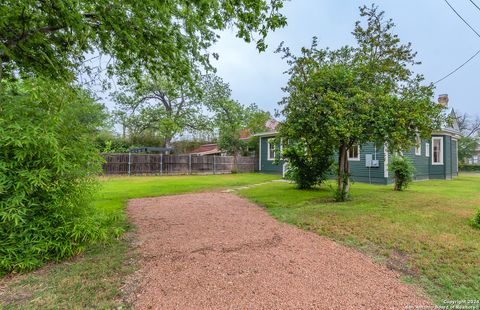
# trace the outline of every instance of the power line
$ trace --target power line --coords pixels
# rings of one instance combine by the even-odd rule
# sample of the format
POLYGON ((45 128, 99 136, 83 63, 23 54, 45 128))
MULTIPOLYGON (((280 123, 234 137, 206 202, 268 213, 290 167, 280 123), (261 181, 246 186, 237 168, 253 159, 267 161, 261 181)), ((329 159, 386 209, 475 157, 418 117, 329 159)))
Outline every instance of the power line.
POLYGON ((467 60, 455 69, 446 75, 442 78, 433 83, 434 84, 436 84, 442 81, 450 76, 459 70, 464 66, 478 55, 480 54, 480 49, 467 60))
POLYGON ((447 0, 444 0, 447 4, 455 13, 473 32, 479 37, 480 37, 479 31, 478 33, 464 18, 463 18, 447 0))
POLYGON ((472 0, 468 0, 477 8, 480 12, 480 7, 472 0))
MULTIPOLYGON (((479 50, 475 52, 472 56, 459 66, 443 77, 432 84, 436 84, 442 81, 450 76, 459 70, 472 60, 478 55, 480 54, 480 48, 479 50)), ((447 0, 444 0, 447 4, 462 21, 480 38, 480 34, 463 18, 447 0)), ((480 10, 480 9, 476 4, 476 3, 471 0, 468 0, 476 7, 480 10)))

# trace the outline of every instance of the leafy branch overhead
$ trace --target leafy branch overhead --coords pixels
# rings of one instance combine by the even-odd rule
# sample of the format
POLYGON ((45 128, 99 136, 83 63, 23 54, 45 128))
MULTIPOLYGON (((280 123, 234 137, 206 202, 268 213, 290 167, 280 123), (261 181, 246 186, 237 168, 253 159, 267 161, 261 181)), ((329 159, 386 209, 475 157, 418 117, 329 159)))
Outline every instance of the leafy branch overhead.
POLYGON ((86 53, 98 52, 112 56, 116 60, 110 64, 110 70, 122 74, 126 73, 138 77, 141 72, 161 73, 177 80, 190 78, 200 68, 211 69, 210 60, 211 55, 208 49, 218 38, 218 32, 227 28, 235 28, 238 37, 248 42, 256 41, 258 50, 262 51, 267 47, 264 40, 269 30, 274 30, 286 25, 286 18, 278 12, 283 6, 283 0, 245 0, 235 1, 225 0, 211 1, 207 0, 195 1, 184 0, 174 1, 159 1, 155 0, 135 1, 118 0, 109 2, 90 0, 81 1, 63 0, 38 1, 33 0, 5 0, 0 3, 0 56, 1 62, 0 73, 11 76, 17 69, 24 73, 31 73, 58 78, 73 77, 73 70, 85 61, 86 53))

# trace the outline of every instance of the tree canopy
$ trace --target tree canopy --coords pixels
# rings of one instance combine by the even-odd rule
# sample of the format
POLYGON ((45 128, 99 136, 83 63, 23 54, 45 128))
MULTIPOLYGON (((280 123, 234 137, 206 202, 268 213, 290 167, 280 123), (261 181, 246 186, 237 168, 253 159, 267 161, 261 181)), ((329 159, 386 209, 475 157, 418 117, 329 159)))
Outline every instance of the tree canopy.
MULTIPOLYGON (((357 21, 353 34, 357 42, 355 47, 343 47, 337 50, 320 49, 315 38, 310 48, 303 48, 300 56, 293 55, 288 48, 281 46, 278 52, 283 52, 290 67, 288 71, 290 78, 284 90, 287 94, 281 102, 283 108, 281 112, 286 118, 281 130, 282 137, 303 145, 308 153, 313 151, 312 145, 322 145, 338 156, 338 197, 341 201, 347 198, 350 186, 349 175, 348 150, 354 146, 369 142, 374 142, 379 145, 387 144, 391 151, 407 149, 414 145, 418 136, 423 137, 429 136, 432 130, 439 126, 441 108, 431 100, 433 93, 433 86, 423 82, 423 76, 413 72, 412 67, 418 63, 415 59, 416 54, 412 51, 410 43, 403 45, 397 35, 393 33, 394 23, 383 14, 376 6, 360 8, 360 15, 364 21, 357 21)), ((309 154, 308 156, 327 156, 325 149, 319 154, 309 154)))
POLYGON ((205 102, 208 108, 214 115, 214 121, 215 127, 218 131, 218 140, 220 148, 235 156, 235 157, 245 150, 248 146, 247 141, 241 139, 241 131, 246 130, 251 134, 266 130, 265 125, 267 120, 271 118, 270 113, 260 110, 256 104, 244 105, 236 101, 231 98, 231 91, 228 84, 224 82, 221 78, 211 75, 204 85, 205 93, 205 102))
POLYGON ((255 40, 260 52, 266 48, 264 40, 269 30, 273 30, 286 25, 286 18, 278 12, 283 6, 283 0, 215 0, 191 1, 187 0, 169 1, 145 0, 141 1, 53 0, 44 1, 28 0, 5 0, 0 3, 0 15, 2 19, 0 23, 0 81, 2 76, 12 76, 14 72, 31 73, 62 79, 67 77, 73 78, 75 69, 85 61, 86 53, 101 53, 112 56, 113 60, 109 65, 109 70, 122 74, 127 73, 131 76, 139 76, 141 72, 161 73, 177 80, 189 80, 199 67, 210 68, 209 58, 219 55, 211 55, 208 49, 218 38, 218 31, 231 27, 236 29, 237 36, 248 42, 255 40))
POLYGON ((187 130, 191 131, 206 130, 209 126, 209 122, 202 110, 205 106, 202 97, 201 93, 191 89, 186 82, 178 84, 166 77, 159 74, 152 76, 145 76, 139 81, 130 81, 121 91, 114 93, 117 109, 115 113, 120 121, 123 128, 128 130, 131 137, 150 131, 157 135, 163 142, 164 146, 170 147, 171 140, 178 134, 187 130))

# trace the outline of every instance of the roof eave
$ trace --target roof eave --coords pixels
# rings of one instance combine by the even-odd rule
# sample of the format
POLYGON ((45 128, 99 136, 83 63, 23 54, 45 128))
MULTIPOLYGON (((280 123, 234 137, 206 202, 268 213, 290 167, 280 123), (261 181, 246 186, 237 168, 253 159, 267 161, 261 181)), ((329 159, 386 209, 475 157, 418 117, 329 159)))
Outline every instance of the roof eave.
POLYGON ((275 136, 279 133, 276 131, 272 132, 263 132, 252 135, 258 137, 272 136, 275 136))

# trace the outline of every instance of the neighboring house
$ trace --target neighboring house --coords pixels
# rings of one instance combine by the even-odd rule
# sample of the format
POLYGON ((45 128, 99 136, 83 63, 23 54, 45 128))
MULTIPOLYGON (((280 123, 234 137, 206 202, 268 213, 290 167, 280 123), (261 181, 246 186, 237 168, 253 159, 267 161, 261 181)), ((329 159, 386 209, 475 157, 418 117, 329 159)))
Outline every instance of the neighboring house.
POLYGON ((468 164, 480 164, 480 145, 476 148, 476 153, 471 157, 473 158, 468 159, 468 164))
MULTIPOLYGON (((451 179, 458 174, 458 150, 457 141, 460 136, 457 123, 452 126, 446 126, 439 131, 433 133, 431 139, 420 141, 419 145, 408 151, 404 151, 403 155, 411 159, 415 167, 414 180, 439 179, 451 179)), ((383 146, 378 148, 372 143, 367 143, 360 146, 356 146, 350 149, 348 154, 350 163, 350 167, 351 179, 354 181, 381 184, 389 184, 393 182, 392 176, 388 169, 388 163, 392 156, 383 146)), ((259 171, 265 173, 284 174, 286 167, 285 162, 281 160, 278 164, 275 164, 275 158, 281 150, 281 146, 270 142, 277 136, 278 132, 273 131, 256 134, 259 138, 259 171)))
POLYGON ((192 155, 202 156, 207 155, 222 155, 222 151, 219 148, 217 144, 205 144, 198 147, 189 153, 192 155))

